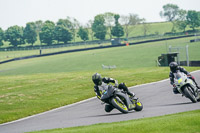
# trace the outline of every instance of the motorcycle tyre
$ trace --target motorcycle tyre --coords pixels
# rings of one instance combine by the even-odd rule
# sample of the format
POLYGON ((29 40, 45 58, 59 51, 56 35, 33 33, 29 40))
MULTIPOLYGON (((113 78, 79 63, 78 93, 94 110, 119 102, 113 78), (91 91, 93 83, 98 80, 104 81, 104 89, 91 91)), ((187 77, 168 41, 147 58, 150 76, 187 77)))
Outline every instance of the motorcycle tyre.
POLYGON ((110 100, 110 101, 113 106, 121 112, 124 113, 128 113, 129 112, 128 109, 124 103, 123 104, 118 102, 117 98, 120 99, 119 97, 115 97, 110 100), (119 106, 124 106, 125 108, 124 109, 121 107, 119 106))
POLYGON ((137 111, 141 111, 143 108, 143 104, 142 103, 138 101, 136 104, 136 106, 134 110, 137 111))
POLYGON ((197 101, 197 100, 193 94, 188 90, 188 86, 186 86, 183 91, 187 98, 188 98, 194 103, 198 102, 197 101))

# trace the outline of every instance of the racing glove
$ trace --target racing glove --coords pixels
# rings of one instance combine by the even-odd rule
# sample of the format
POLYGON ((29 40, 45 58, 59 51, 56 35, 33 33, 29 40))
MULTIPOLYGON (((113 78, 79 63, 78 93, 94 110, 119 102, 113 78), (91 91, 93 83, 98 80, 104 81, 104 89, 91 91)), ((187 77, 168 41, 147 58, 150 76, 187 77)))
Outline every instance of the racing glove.
POLYGON ((177 88, 175 84, 173 84, 173 88, 177 88))

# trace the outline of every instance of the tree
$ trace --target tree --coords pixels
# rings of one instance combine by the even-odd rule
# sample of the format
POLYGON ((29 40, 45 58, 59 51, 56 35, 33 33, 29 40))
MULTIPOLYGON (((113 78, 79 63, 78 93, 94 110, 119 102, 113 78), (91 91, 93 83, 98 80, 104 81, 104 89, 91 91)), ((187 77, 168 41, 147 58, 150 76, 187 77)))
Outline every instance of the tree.
POLYGON ((185 33, 185 30, 187 26, 186 15, 187 17, 187 11, 182 9, 181 8, 178 12, 178 16, 175 22, 176 22, 176 27, 177 25, 178 29, 183 30, 185 33))
POLYGON ((192 28, 194 31, 195 29, 196 28, 200 26, 200 12, 195 11, 191 10, 189 10, 186 17, 187 21, 187 22, 191 29, 192 28))
POLYGON ((43 26, 43 24, 44 24, 42 20, 39 20, 35 22, 35 31, 37 32, 37 36, 39 39, 40 42, 39 33, 39 31, 40 33, 43 26))
POLYGON ((3 42, 2 42, 4 39, 4 32, 0 27, 0 46, 4 45, 3 44, 3 42))
POLYGON ((142 22, 144 19, 140 19, 138 15, 136 14, 129 13, 131 14, 127 15, 123 15, 119 18, 121 18, 120 21, 123 26, 124 24, 124 30, 126 37, 127 38, 128 38, 130 33, 132 32, 135 27, 135 25, 136 25, 142 22))
POLYGON ((57 23, 57 25, 62 25, 67 28, 71 30, 73 28, 72 23, 69 19, 59 19, 57 23))
POLYGON ((31 22, 30 22, 28 23, 27 23, 25 28, 24 31, 24 38, 28 44, 29 43, 33 45, 36 41, 37 39, 37 33, 35 29, 37 29, 35 27, 35 23, 31 22))
POLYGON ((35 29, 38 35, 39 35, 40 30, 41 31, 43 24, 42 20, 39 20, 35 22, 35 29))
POLYGON ((114 16, 115 20, 115 26, 112 28, 111 33, 112 35, 118 37, 118 38, 124 35, 123 27, 119 24, 118 19, 119 21, 120 16, 118 14, 114 16))
POLYGON ((72 31, 71 29, 73 37, 75 43, 76 33, 80 26, 80 24, 77 19, 73 18, 71 18, 72 26, 72 31))
POLYGON ((43 24, 44 23, 40 20, 39 20, 35 22, 35 29, 37 33, 38 36, 40 31, 41 31, 43 24))
POLYGON ((129 21, 130 25, 136 25, 144 21, 144 18, 138 18, 140 17, 136 14, 129 14, 129 21))
POLYGON ((148 31, 150 27, 150 25, 149 24, 145 22, 145 19, 143 23, 142 22, 143 27, 142 28, 144 32, 144 36, 146 36, 148 31))
POLYGON ((72 37, 73 37, 75 43, 76 33, 77 29, 78 29, 80 24, 79 24, 78 20, 77 20, 74 18, 67 17, 66 19, 59 19, 59 22, 58 20, 57 25, 64 25, 69 31, 70 32, 72 33, 72 37))
POLYGON ((61 41, 65 43, 67 43, 67 42, 72 40, 72 33, 63 25, 57 25, 55 28, 54 34, 55 36, 55 40, 59 41, 57 42, 59 43, 61 41))
POLYGON ((94 33, 92 29, 92 27, 93 21, 91 20, 90 19, 86 25, 88 29, 88 33, 91 37, 92 41, 94 40, 93 37, 94 37, 94 33))
POLYGON ((114 26, 114 20, 115 22, 114 15, 116 14, 109 12, 107 12, 103 14, 105 20, 105 24, 108 30, 107 33, 109 34, 110 38, 111 39, 112 39, 112 35, 111 31, 113 26, 114 26))
POLYGON ((86 28, 80 27, 78 33, 77 33, 79 37, 80 35, 80 38, 84 41, 85 41, 89 39, 88 36, 88 30, 86 28))
POLYGON ((178 14, 179 8, 177 5, 173 4, 167 4, 163 6, 163 11, 160 12, 160 16, 163 17, 164 17, 168 20, 166 21, 172 22, 173 26, 172 28, 172 32, 175 32, 175 25, 174 21, 176 18, 178 14))
POLYGON ((92 29, 94 33, 94 36, 99 39, 102 40, 104 40, 106 35, 106 31, 107 31, 105 24, 105 20, 103 16, 103 15, 100 14, 100 15, 95 16, 94 23, 92 25, 92 29))
POLYGON ((16 25, 17 26, 12 26, 8 28, 5 32, 5 39, 4 37, 5 41, 9 41, 11 46, 12 44, 15 48, 16 47, 21 44, 22 44, 26 43, 24 42, 23 33, 23 27, 20 27, 16 25))
POLYGON ((40 33, 39 34, 41 43, 47 43, 48 45, 52 44, 52 43, 54 39, 54 34, 55 26, 54 22, 50 21, 45 21, 45 22, 42 28, 40 33))

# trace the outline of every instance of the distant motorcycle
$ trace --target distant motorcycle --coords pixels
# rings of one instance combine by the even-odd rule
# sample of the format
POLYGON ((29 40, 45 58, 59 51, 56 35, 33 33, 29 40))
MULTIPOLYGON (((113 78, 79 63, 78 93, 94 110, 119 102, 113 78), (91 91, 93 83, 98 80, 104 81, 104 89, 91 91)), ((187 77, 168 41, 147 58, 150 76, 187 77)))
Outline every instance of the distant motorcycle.
POLYGON ((102 92, 101 101, 108 104, 107 105, 106 112, 110 112, 113 108, 119 109, 118 110, 123 113, 127 113, 132 110, 139 111, 141 111, 143 108, 143 106, 141 102, 137 99, 133 99, 125 92, 124 91, 114 87, 115 86, 109 85, 108 84, 107 89, 106 89, 102 92))
POLYGON ((187 98, 189 98, 193 103, 197 103, 195 102, 200 101, 200 91, 199 93, 198 89, 192 80, 193 79, 188 78, 187 75, 179 71, 174 75, 175 77, 175 84, 177 88, 177 89, 181 94, 187 98))

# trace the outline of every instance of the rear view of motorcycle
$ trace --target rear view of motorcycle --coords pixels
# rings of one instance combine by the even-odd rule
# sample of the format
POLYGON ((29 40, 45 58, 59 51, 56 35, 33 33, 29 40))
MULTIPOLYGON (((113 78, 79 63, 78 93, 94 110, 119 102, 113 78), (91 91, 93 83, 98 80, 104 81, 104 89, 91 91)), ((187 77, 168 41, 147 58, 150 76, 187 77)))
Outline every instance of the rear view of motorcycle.
POLYGON ((143 109, 143 105, 142 104, 137 98, 133 98, 131 97, 125 92, 119 89, 114 87, 111 85, 109 85, 107 89, 102 92, 101 101, 102 101, 107 104, 105 106, 105 111, 108 112, 113 111, 111 110, 115 108, 117 109, 121 112, 123 113, 127 113, 132 110, 139 111, 141 111, 143 109))
POLYGON ((194 83, 191 79, 187 77, 187 75, 181 72, 177 72, 174 76, 175 76, 175 84, 177 88, 177 89, 179 92, 180 93, 187 98, 189 98, 193 103, 197 103, 195 102, 200 101, 200 91, 199 93, 198 89, 194 83))

